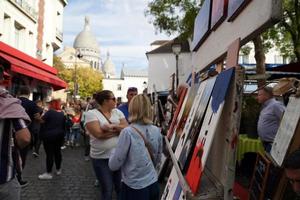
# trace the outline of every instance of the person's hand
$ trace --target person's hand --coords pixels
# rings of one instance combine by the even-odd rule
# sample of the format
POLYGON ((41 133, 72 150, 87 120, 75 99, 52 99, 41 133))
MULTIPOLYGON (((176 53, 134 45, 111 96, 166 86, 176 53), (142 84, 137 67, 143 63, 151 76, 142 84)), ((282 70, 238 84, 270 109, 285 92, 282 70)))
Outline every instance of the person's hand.
POLYGON ((100 127, 105 131, 113 132, 111 131, 113 131, 113 127, 115 127, 111 124, 105 124, 100 127))

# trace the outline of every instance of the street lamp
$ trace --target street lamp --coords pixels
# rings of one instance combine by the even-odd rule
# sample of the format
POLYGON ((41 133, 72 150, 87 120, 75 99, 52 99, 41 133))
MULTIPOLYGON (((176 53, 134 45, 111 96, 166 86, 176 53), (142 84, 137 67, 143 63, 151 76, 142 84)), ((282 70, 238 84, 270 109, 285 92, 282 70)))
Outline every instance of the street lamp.
POLYGON ((178 38, 175 38, 173 41, 172 46, 171 44, 172 51, 175 55, 176 59, 176 88, 178 87, 179 81, 178 66, 178 59, 179 55, 181 52, 181 43, 178 38))
POLYGON ((83 56, 80 52, 80 50, 78 49, 76 49, 75 56, 75 60, 74 75, 74 100, 75 100, 78 93, 78 89, 77 76, 77 58, 81 59, 83 56))

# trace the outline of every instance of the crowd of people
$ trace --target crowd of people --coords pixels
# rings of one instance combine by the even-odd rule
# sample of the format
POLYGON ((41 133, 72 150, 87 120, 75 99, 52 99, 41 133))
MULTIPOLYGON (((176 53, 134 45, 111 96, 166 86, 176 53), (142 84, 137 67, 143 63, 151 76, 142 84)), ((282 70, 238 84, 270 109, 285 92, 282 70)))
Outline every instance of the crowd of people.
POLYGON ((44 104, 41 100, 35 102, 29 99, 30 91, 29 87, 21 87, 17 98, 10 96, 3 83, 3 73, 0 78, 0 139, 1 143, 0 176, 0 199, 11 200, 19 200, 21 187, 26 187, 29 183, 22 178, 22 171, 26 166, 26 159, 30 151, 35 158, 39 157, 41 144, 44 149, 46 157, 46 168, 44 173, 36 176, 41 180, 52 180, 54 171, 57 175, 62 175, 63 161, 62 150, 66 148, 74 148, 84 145, 84 153, 86 161, 90 160, 94 170, 95 178, 100 185, 101 193, 100 200, 112 199, 112 195, 115 190, 118 199, 159 199, 158 179, 155 167, 159 162, 162 151, 162 138, 160 129, 152 124, 153 115, 150 101, 146 95, 139 94, 135 87, 129 88, 127 94, 128 102, 122 104, 117 108, 116 99, 112 91, 104 90, 97 93, 85 102, 77 101, 67 104, 62 104, 60 100, 54 99, 44 104), (55 171, 52 169, 55 164, 55 171))

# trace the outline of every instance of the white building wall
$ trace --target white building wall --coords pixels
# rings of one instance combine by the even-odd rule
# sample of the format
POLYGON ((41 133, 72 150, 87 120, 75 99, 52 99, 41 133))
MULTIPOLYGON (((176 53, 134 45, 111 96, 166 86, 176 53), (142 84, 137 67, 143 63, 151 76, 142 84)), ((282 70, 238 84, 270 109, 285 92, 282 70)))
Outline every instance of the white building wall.
POLYGON ((124 79, 103 79, 102 84, 103 82, 103 90, 111 90, 114 94, 116 98, 121 97, 122 102, 126 102, 127 100, 126 96, 127 92, 127 89, 130 87, 135 87, 138 89, 138 93, 141 94, 145 88, 145 86, 144 82, 148 83, 148 77, 124 77, 124 79))
MULTIPOLYGON (((39 0, 22 0, 20 4, 16 3, 15 0, 0 0, 0 41, 1 41, 35 58, 36 58, 37 46, 37 28, 38 6, 39 0), (16 33, 16 26, 20 28, 17 35, 16 33)), ((56 30, 60 30, 62 31, 64 3, 67 1, 57 0, 45 0, 44 24, 43 37, 43 44, 42 59, 45 59, 45 63, 51 66, 53 65, 53 48, 52 43, 54 42, 61 47, 63 41, 58 41, 56 38, 56 30), (59 17, 56 13, 60 13, 59 17)))
MULTIPOLYGON (((148 70, 149 81, 148 86, 148 93, 152 93, 154 91, 153 88, 154 83, 156 88, 157 92, 162 91, 166 91, 169 89, 170 85, 170 77, 176 70, 176 62, 175 55, 171 53, 160 53, 162 54, 156 53, 158 54, 148 54, 149 67, 148 70)), ((192 54, 190 53, 181 53, 179 56, 178 68, 179 76, 179 83, 185 82, 192 71, 192 54)))
POLYGON ((44 21, 43 39, 43 43, 42 58, 45 59, 45 63, 46 63, 51 66, 53 65, 53 53, 55 50, 55 48, 61 48, 62 46, 62 41, 56 37, 60 37, 59 34, 62 33, 63 28, 62 23, 63 25, 63 13, 64 5, 62 1, 60 0, 53 0, 49 1, 45 0, 44 21))
POLYGON ((27 6, 26 8, 12 0, 8 0, 4 1, 2 0, 0 3, 0 41, 1 41, 13 47, 34 57, 35 57, 36 49, 37 27, 37 5, 36 1, 32 0, 24 0, 27 6), (19 30, 17 35, 16 32, 16 25, 19 30))

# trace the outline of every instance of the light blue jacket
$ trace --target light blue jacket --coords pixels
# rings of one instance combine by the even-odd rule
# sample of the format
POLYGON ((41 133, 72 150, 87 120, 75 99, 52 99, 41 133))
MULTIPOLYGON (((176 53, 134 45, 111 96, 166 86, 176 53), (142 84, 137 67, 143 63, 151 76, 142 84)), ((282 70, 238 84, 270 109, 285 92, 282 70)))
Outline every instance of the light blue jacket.
MULTIPOLYGON (((153 164, 149 156, 143 140, 141 136, 130 126, 129 126, 122 130, 120 134, 118 143, 116 148, 114 152, 110 157, 109 162, 109 166, 111 170, 115 171, 121 168, 122 176, 122 181, 128 186, 134 189, 141 189, 146 187, 156 182, 157 180, 157 173, 153 164)), ((160 161, 162 152, 162 136, 159 128, 153 125, 144 125, 133 123, 133 126, 140 130, 144 136, 147 141, 151 144, 154 157, 154 161, 155 165, 158 165, 160 161)))

